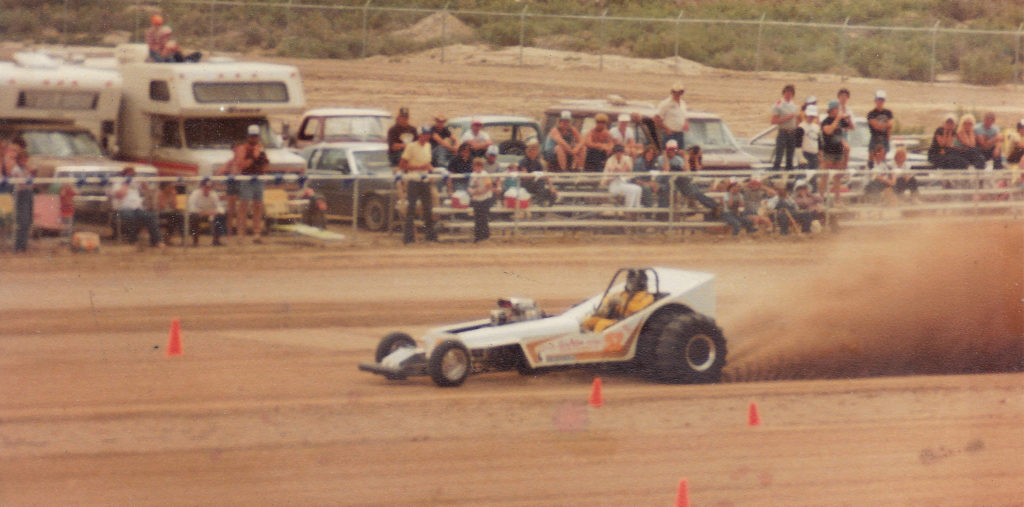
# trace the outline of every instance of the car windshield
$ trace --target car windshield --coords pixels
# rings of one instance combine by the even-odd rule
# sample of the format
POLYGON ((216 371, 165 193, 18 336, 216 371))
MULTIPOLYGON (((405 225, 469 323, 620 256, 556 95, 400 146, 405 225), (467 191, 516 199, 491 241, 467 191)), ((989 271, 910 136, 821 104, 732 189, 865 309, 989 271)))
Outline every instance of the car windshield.
POLYGON ((360 174, 373 175, 386 175, 390 176, 392 173, 392 168, 387 156, 386 150, 364 150, 362 151, 355 151, 353 154, 360 174))
POLYGON ((731 133, 725 124, 721 120, 715 119, 689 119, 690 130, 684 136, 686 148, 697 144, 704 150, 728 150, 737 149, 735 141, 731 133))
MULTIPOLYGON (((487 133, 494 144, 499 145, 504 142, 509 141, 519 141, 524 142, 532 138, 539 139, 539 133, 534 125, 517 123, 513 124, 509 123, 496 123, 494 124, 484 124, 481 130, 487 133)), ((455 140, 458 142, 461 138, 465 131, 469 131, 469 127, 455 126, 451 126, 450 129, 455 140)))
POLYGON ((69 157, 84 156, 103 156, 102 150, 92 135, 88 132, 45 131, 40 130, 23 131, 21 135, 27 143, 28 154, 35 156, 69 157))
POLYGON ((261 130, 260 141, 265 148, 281 148, 280 138, 274 134, 266 120, 259 118, 191 118, 184 121, 185 138, 187 146, 191 149, 229 149, 245 139, 248 126, 254 124, 259 125, 261 130))
POLYGON ((329 141, 353 141, 386 142, 386 122, 389 118, 378 116, 344 116, 326 118, 324 125, 324 140, 329 141))

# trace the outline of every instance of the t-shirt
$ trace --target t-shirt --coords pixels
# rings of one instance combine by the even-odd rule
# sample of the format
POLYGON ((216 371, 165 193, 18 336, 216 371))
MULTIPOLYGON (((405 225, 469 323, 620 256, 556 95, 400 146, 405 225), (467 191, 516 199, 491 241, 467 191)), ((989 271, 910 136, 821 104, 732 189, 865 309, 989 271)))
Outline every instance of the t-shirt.
POLYGON ((490 176, 487 171, 472 172, 469 179, 468 190, 472 201, 483 201, 493 197, 493 189, 486 189, 488 185, 490 176))
POLYGON ((539 157, 531 161, 528 157, 524 157, 518 162, 518 166, 522 171, 529 172, 541 172, 544 170, 543 165, 539 157))
POLYGON ((934 158, 943 154, 944 148, 938 144, 937 137, 943 133, 945 129, 940 126, 935 131, 933 134, 931 144, 928 151, 928 159, 933 160, 934 158))
POLYGON ((871 121, 874 120, 888 121, 894 118, 893 114, 890 110, 883 108, 881 111, 874 107, 867 115, 869 130, 872 138, 876 138, 888 140, 889 135, 889 131, 880 131, 871 126, 871 121))
MULTIPOLYGON (((439 128, 436 125, 432 127, 432 134, 438 134, 439 137, 443 139, 451 138, 451 133, 450 128, 446 126, 439 128)), ((432 147, 437 147, 438 143, 432 135, 429 141, 432 147)))
POLYGON ((841 155, 843 152, 843 140, 842 129, 849 125, 845 118, 839 119, 838 126, 831 135, 825 133, 824 128, 836 122, 836 118, 830 117, 826 117, 822 122, 821 126, 822 130, 822 152, 832 155, 841 155))
POLYGON ((667 129, 673 132, 682 131, 685 125, 687 111, 685 101, 681 99, 677 104, 671 97, 669 97, 660 102, 655 113, 661 117, 664 124, 667 129))
MULTIPOLYGON (((683 171, 685 168, 685 161, 677 155, 672 157, 669 161, 669 171, 683 171)), ((666 154, 661 154, 655 161, 655 167, 659 170, 664 166, 666 154)))
POLYGON ((779 99, 773 106, 771 110, 771 114, 780 118, 790 115, 794 115, 794 116, 778 124, 778 128, 789 130, 795 129, 797 125, 797 116, 795 116, 799 109, 798 106, 791 101, 786 101, 779 99))
MULTIPOLYGON (((389 128, 387 135, 388 143, 388 151, 393 153, 392 146, 397 143, 405 143, 402 139, 402 134, 411 134, 413 141, 416 137, 416 128, 411 125, 402 126, 396 123, 396 124, 389 128)), ((408 144, 412 144, 411 140, 408 144)))
POLYGON ((488 133, 481 129, 475 136, 472 131, 473 130, 468 130, 464 133, 462 135, 459 141, 460 144, 472 141, 477 142, 483 142, 488 143, 492 141, 488 133))
POLYGON ((804 137, 801 146, 802 151, 806 153, 817 154, 819 151, 819 145, 821 134, 821 126, 816 122, 805 122, 800 125, 804 132, 804 137))
MULTIPOLYGON (((425 164, 430 165, 432 161, 432 151, 429 143, 422 144, 418 142, 407 144, 402 154, 401 158, 406 161, 410 167, 417 167, 425 164)), ((410 169, 417 172, 420 169, 410 169)))
POLYGON ((626 131, 624 136, 617 126, 611 130, 611 136, 613 141, 624 146, 631 142, 635 142, 636 139, 634 129, 627 127, 626 131))
POLYGON ((985 128, 983 124, 978 124, 974 130, 975 134, 979 142, 978 144, 980 148, 980 142, 982 138, 989 140, 993 139, 998 136, 1000 131, 999 127, 994 124, 989 128, 985 128))

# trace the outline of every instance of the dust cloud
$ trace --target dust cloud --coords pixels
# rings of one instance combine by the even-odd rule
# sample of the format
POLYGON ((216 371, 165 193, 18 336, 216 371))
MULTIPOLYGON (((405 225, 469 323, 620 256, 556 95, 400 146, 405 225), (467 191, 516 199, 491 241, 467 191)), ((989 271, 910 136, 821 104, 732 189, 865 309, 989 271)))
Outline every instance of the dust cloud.
POLYGON ((912 231, 861 233, 843 239, 820 267, 776 286, 763 287, 761 299, 752 303, 731 326, 729 334, 745 338, 731 353, 724 377, 734 381, 1022 371, 1024 367, 1024 230, 1018 222, 983 224, 926 226, 912 231))

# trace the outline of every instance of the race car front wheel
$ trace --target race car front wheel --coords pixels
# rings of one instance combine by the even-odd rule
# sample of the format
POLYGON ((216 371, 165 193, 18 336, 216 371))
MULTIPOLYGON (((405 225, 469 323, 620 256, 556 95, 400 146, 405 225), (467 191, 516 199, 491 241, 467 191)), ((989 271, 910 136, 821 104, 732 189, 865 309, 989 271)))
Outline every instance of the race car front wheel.
POLYGON ((380 363, 386 357, 396 350, 403 347, 416 347, 415 341, 408 334, 400 332, 393 332, 381 339, 375 353, 375 362, 380 363))
POLYGON ((430 356, 427 366, 427 371, 435 384, 441 387, 454 387, 462 384, 471 371, 471 357, 468 348, 458 340, 446 340, 435 346, 430 356))
POLYGON ((721 331, 711 318, 697 314, 687 314, 675 317, 664 327, 655 347, 652 368, 655 379, 664 382, 710 383, 719 381, 726 356, 726 343, 721 331))

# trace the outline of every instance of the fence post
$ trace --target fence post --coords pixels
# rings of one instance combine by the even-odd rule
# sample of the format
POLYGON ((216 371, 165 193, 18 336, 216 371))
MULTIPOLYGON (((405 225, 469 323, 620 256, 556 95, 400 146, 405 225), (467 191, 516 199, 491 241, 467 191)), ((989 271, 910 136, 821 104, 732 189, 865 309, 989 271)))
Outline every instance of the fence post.
POLYGON ((680 10, 675 22, 675 34, 674 55, 677 59, 679 56, 680 32, 681 21, 684 11, 680 10))
POLYGON ((761 58, 762 38, 763 32, 764 22, 766 18, 766 13, 763 13, 758 26, 758 30, 756 42, 755 63, 755 73, 759 75, 761 68, 761 58))
POLYGON ((935 83, 936 77, 937 55, 936 56, 937 38, 938 30, 940 23, 938 20, 933 27, 932 31, 931 50, 931 82, 935 83))
POLYGON ((367 56, 368 32, 368 16, 369 8, 371 4, 372 0, 367 0, 363 8, 362 31, 362 38, 361 57, 364 58, 367 56))
POLYGON ((446 24, 450 2, 447 2, 442 10, 441 29, 441 39, 440 62, 443 65, 445 62, 446 29, 446 24))
MULTIPOLYGON (((602 42, 602 46, 607 46, 607 35, 605 29, 606 24, 605 20, 608 9, 606 9, 602 12, 601 19, 599 22, 599 27, 600 39, 602 42)), ((603 71, 603 55, 604 51, 602 50, 599 54, 599 71, 603 71)))
POLYGON ((1014 53, 1014 66, 1016 70, 1017 76, 1017 82, 1021 82, 1024 78, 1024 73, 1022 73, 1020 62, 1020 55, 1023 50, 1021 45, 1022 39, 1022 32, 1024 32, 1024 23, 1018 26, 1017 37, 1016 51, 1014 53))
POLYGON ((847 80, 846 65, 846 32, 849 20, 848 16, 844 21, 840 35, 840 60, 841 70, 840 74, 841 82, 845 82, 847 80))
POLYGON ((524 7, 520 15, 520 36, 519 67, 523 66, 524 55, 525 37, 525 22, 526 14, 529 6, 527 3, 524 7))

